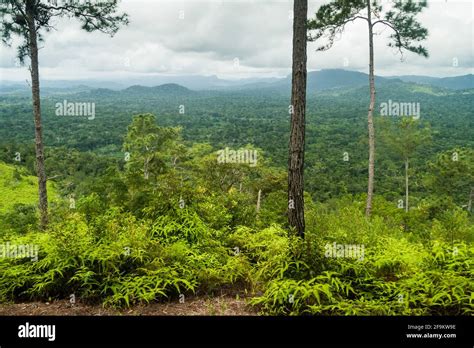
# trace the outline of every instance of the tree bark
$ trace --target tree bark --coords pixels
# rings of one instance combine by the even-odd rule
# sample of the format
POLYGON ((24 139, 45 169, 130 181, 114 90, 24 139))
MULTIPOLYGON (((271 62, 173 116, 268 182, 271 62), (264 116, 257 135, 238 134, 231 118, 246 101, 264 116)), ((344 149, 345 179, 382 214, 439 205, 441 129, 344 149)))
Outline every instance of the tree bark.
POLYGON ((256 208, 256 210, 257 216, 260 210, 261 200, 261 188, 258 192, 257 203, 256 208))
POLYGON ((369 78, 370 98, 370 102, 368 112, 368 124, 369 146, 369 155, 368 178, 368 186, 366 206, 366 216, 370 216, 372 208, 373 192, 374 188, 375 156, 375 133, 373 121, 373 112, 375 104, 375 93, 376 95, 374 77, 374 59, 373 36, 373 30, 371 18, 371 0, 367 0, 368 12, 369 45, 369 78))
POLYGON ((405 201, 405 211, 408 212, 409 208, 409 182, 408 173, 409 165, 408 158, 406 158, 405 161, 405 184, 406 188, 405 201))
POLYGON ((46 229, 48 222, 48 210, 47 187, 47 177, 45 171, 45 163, 44 150, 42 134, 40 98, 39 67, 38 58, 37 33, 35 17, 35 2, 32 0, 27 0, 26 5, 26 13, 28 25, 29 43, 29 55, 31 62, 30 70, 32 83, 32 99, 35 128, 35 141, 36 163, 36 168, 38 180, 39 198, 40 222, 40 229, 46 229))
POLYGON ((469 197, 468 206, 467 208, 470 213, 472 210, 472 203, 474 196, 474 187, 471 187, 471 189, 469 197))
POLYGON ((307 56, 306 50, 307 46, 307 30, 306 26, 308 5, 307 0, 294 0, 293 31, 292 77, 291 112, 291 129, 289 145, 288 176, 288 198, 289 202, 288 211, 288 220, 290 227, 294 227, 299 236, 304 237, 305 228, 304 211, 304 160, 305 138, 305 119, 307 70, 306 66, 307 56))

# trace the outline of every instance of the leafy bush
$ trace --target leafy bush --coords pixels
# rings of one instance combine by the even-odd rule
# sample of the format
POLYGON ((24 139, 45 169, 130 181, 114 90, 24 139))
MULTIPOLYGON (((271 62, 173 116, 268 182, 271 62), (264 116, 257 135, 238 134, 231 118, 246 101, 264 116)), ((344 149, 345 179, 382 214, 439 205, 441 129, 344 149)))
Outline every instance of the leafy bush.
POLYGON ((416 246, 405 240, 386 238, 373 251, 367 254, 363 262, 343 259, 331 262, 331 269, 309 279, 272 279, 263 295, 252 299, 251 303, 260 307, 265 313, 294 315, 303 314, 342 315, 469 315, 473 313, 472 307, 474 286, 473 277, 473 264, 474 248, 463 243, 459 243, 452 246, 443 242, 436 242, 430 247, 416 246))
POLYGON ((65 298, 72 294, 85 301, 103 301, 105 305, 126 306, 136 303, 152 301, 186 292, 213 288, 240 281, 245 281, 248 272, 246 259, 233 256, 227 248, 217 243, 210 237, 210 231, 196 215, 183 211, 180 222, 164 217, 155 221, 138 220, 131 214, 123 213, 116 209, 111 209, 87 222, 85 216, 79 213, 70 213, 60 222, 54 223, 47 232, 41 233, 36 232, 16 237, 8 241, 12 245, 36 245, 39 251, 37 262, 27 258, 0 258, 0 301, 34 299, 65 298))

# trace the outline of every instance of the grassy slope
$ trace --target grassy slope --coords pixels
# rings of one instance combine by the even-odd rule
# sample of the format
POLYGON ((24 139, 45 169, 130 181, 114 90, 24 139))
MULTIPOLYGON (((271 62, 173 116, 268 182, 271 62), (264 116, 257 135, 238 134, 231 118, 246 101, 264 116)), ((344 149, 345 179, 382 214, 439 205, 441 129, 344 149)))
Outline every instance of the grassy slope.
MULTIPOLYGON (((15 170, 15 166, 6 164, 0 161, 0 214, 12 209, 14 205, 19 203, 28 204, 37 204, 38 198, 38 194, 37 181, 36 177, 25 174, 24 168, 18 167, 18 171, 20 175, 20 179, 14 175, 15 170)), ((53 186, 49 183, 48 188, 48 193, 50 198, 55 197, 55 191, 53 186)))

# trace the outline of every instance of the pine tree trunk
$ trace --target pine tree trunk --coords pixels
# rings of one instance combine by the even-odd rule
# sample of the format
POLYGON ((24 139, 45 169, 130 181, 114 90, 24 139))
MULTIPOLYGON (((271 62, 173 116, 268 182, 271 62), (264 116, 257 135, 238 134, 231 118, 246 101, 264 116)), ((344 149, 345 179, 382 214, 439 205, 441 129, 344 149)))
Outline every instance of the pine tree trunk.
POLYGON ((406 188, 405 203, 405 211, 408 212, 409 208, 409 184, 408 171, 409 167, 408 158, 406 158, 405 161, 405 184, 406 188))
POLYGON ((374 69, 374 59, 373 36, 373 31, 371 17, 371 7, 370 0, 367 0, 368 8, 368 18, 369 40, 369 78, 370 98, 370 102, 368 112, 368 124, 369 146, 369 155, 368 178, 368 186, 366 208, 366 216, 370 216, 372 208, 373 193, 374 187, 375 147, 375 133, 373 119, 373 112, 375 104, 375 94, 374 69))
POLYGON ((305 226, 304 213, 304 180, 303 176, 304 168, 305 128, 306 85, 307 71, 306 65, 307 57, 306 49, 307 45, 307 31, 306 26, 308 5, 307 0, 294 0, 293 41, 292 87, 291 100, 292 109, 291 118, 291 129, 289 145, 288 178, 288 197, 289 203, 288 216, 288 220, 290 227, 294 227, 299 236, 304 237, 305 226))
POLYGON ((26 7, 26 11, 29 33, 29 56, 31 60, 31 65, 30 69, 32 84, 32 99, 35 129, 35 141, 36 163, 36 168, 38 180, 39 196, 40 224, 41 229, 46 229, 48 222, 48 210, 47 187, 47 179, 45 171, 45 164, 44 149, 42 135, 40 97, 39 68, 38 57, 37 34, 35 19, 35 2, 31 0, 27 0, 26 7))

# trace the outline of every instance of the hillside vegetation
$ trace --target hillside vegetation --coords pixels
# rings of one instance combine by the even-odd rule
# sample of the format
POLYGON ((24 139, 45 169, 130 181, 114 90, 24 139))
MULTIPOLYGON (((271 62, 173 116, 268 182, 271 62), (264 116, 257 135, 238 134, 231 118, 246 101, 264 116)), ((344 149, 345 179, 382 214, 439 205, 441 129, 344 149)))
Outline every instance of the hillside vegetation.
MULTIPOLYGON (((473 215, 466 209, 473 180, 473 155, 469 128, 451 127, 443 130, 443 124, 472 123, 472 115, 462 104, 462 95, 442 100, 458 111, 441 116, 442 110, 426 116, 432 124, 434 146, 421 147, 410 156, 413 170, 410 210, 403 209, 403 161, 381 141, 378 157, 380 165, 373 215, 369 220, 364 215, 364 144, 359 141, 364 126, 357 109, 339 101, 336 113, 328 108, 333 99, 321 97, 319 113, 309 115, 309 133, 306 207, 307 229, 305 241, 295 235, 287 227, 286 175, 280 152, 285 146, 283 133, 288 124, 283 112, 275 112, 285 100, 277 98, 262 110, 260 97, 240 99, 239 107, 231 105, 205 113, 198 108, 218 100, 221 107, 230 100, 230 94, 188 100, 186 114, 164 112, 157 117, 147 113, 135 115, 125 131, 120 125, 130 119, 101 104, 104 112, 93 121, 60 119, 46 116, 46 129, 58 136, 62 126, 69 126, 59 143, 47 150, 47 168, 63 199, 52 205, 50 227, 41 233, 35 226, 35 215, 24 213, 20 219, 15 205, 4 197, 21 196, 21 203, 33 203, 35 191, 29 177, 22 177, 21 183, 15 182, 13 166, 2 165, 4 217, 9 216, 9 232, 0 234, 2 244, 36 246, 38 251, 35 263, 28 257, 0 258, 0 298, 1 302, 74 298, 84 302, 114 307, 168 300, 176 301, 190 295, 212 295, 224 291, 249 297, 249 303, 265 314, 382 315, 471 315, 473 300, 473 215), (218 152, 226 147, 256 151, 257 163, 219 163, 218 152), (15 184, 32 190, 14 191, 15 184), (232 135, 242 129, 237 143, 232 135), (173 122, 182 123, 184 127, 170 127, 173 122), (262 201, 257 209, 259 190, 262 201), (74 206, 67 197, 75 197, 74 206), (346 150, 350 159, 343 160, 346 150), (121 139, 119 147, 114 138, 121 139)), ((2 149, 3 160, 12 162, 14 151, 22 151, 22 171, 33 170, 32 146, 21 142, 25 132, 18 132, 2 149)), ((142 110, 147 106, 126 104, 114 99, 115 108, 142 110)), ((14 97, 5 107, 9 114, 22 107, 14 97)), ((398 123, 386 124, 386 119, 378 117, 388 137, 398 123)), ((175 97, 162 97, 167 106, 176 105, 175 97)), ((22 113, 16 120, 3 117, 2 122, 22 123, 22 113)), ((436 99, 426 99, 434 105, 439 105, 436 99)))

